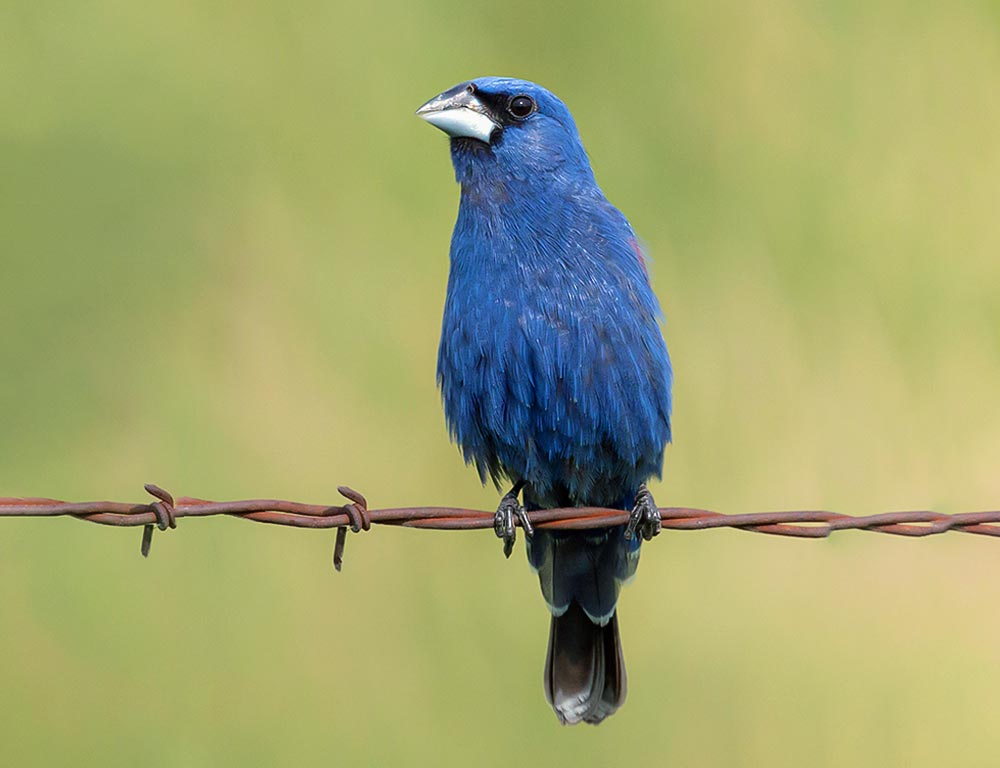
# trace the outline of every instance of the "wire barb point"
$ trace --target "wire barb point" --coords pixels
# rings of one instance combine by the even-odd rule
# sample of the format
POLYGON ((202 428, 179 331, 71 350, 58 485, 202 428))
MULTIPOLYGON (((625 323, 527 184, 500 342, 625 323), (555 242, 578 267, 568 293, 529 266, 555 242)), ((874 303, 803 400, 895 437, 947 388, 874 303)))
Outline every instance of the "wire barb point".
MULTIPOLYGON (((339 493, 352 502, 339 508, 349 519, 352 532, 357 533, 370 530, 372 523, 367 507, 367 500, 363 494, 347 486, 338 486, 339 493)), ((338 572, 342 571, 344 553, 346 542, 347 526, 338 526, 334 547, 333 560, 334 569, 338 572)))
POLYGON ((152 524, 148 524, 143 526, 141 545, 141 554, 143 558, 148 558, 152 540, 154 528, 152 524))

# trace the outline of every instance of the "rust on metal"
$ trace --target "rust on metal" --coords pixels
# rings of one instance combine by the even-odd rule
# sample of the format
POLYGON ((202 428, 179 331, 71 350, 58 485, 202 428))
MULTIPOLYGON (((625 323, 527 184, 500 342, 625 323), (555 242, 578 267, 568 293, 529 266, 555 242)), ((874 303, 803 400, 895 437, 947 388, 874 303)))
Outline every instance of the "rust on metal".
MULTIPOLYGON (((304 528, 337 529, 333 559, 336 570, 342 567, 347 528, 356 533, 369 530, 375 524, 442 530, 493 529, 494 512, 452 507, 405 507, 369 510, 365 496, 345 485, 337 489, 349 502, 341 505, 309 504, 285 500, 257 499, 219 502, 190 497, 175 497, 160 487, 149 483, 143 487, 155 500, 145 503, 99 501, 75 503, 46 498, 0 498, 0 517, 44 517, 71 516, 84 521, 111 526, 142 526, 141 553, 148 557, 154 526, 161 531, 176 528, 180 518, 228 515, 260 523, 304 528)), ((801 538, 825 538, 835 531, 858 530, 908 537, 922 537, 951 531, 986 536, 1000 536, 1000 510, 947 515, 925 510, 903 511, 863 516, 854 516, 819 510, 781 511, 740 514, 726 514, 689 507, 664 507, 659 509, 663 529, 693 531, 723 528, 735 528, 753 532, 801 538)), ((538 528, 581 530, 626 524, 630 512, 623 510, 597 508, 565 508, 528 512, 529 523, 538 528)))

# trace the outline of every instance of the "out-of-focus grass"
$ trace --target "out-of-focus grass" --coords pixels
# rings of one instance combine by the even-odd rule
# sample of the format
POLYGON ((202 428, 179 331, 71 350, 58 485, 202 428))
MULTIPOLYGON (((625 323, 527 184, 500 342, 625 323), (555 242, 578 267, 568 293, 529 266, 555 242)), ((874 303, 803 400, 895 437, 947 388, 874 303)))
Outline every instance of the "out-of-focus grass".
MULTIPOLYGON (((955 511, 1000 505, 1000 37, 995 3, 630 3, 572 9, 518 1, 494 4, 16 3, 0 7, 0 494, 139 499, 146 480, 182 493, 224 498, 267 495, 332 501, 338 483, 355 484, 378 506, 408 503, 495 504, 447 441, 432 372, 456 197, 444 138, 410 115, 425 98, 471 75, 530 76, 557 91, 572 107, 603 185, 648 242, 677 374, 676 435, 657 500, 737 511, 824 506, 856 514, 917 506, 955 511)), ((503 561, 491 536, 382 530, 350 542, 344 574, 328 568, 331 535, 195 520, 156 540, 149 562, 138 559, 138 534, 50 520, 0 523, 0 744, 17 765, 421 764, 994 765, 1000 755, 991 733, 1000 698, 997 544, 963 536, 909 542, 857 533, 811 544, 726 532, 665 535, 646 550, 640 577, 621 602, 631 688, 627 708, 599 729, 559 730, 540 692, 547 617, 526 564, 503 561)))

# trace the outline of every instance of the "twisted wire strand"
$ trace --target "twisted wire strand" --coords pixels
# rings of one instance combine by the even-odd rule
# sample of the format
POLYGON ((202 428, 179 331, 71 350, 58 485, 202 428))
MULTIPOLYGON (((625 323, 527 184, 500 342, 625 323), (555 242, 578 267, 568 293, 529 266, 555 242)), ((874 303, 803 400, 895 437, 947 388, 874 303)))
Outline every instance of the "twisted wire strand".
MULTIPOLYGON (((255 499, 219 502, 190 497, 176 498, 156 485, 148 484, 143 487, 155 500, 144 503, 102 501, 68 502, 45 498, 0 498, 0 517, 47 517, 68 516, 105 526, 143 526, 141 553, 148 557, 154 527, 163 531, 177 526, 177 520, 184 517, 233 516, 259 523, 306 528, 337 529, 333 560, 340 571, 348 528, 355 532, 370 529, 373 524, 441 530, 489 529, 494 527, 494 512, 462 508, 429 506, 369 509, 365 496, 345 485, 338 488, 348 503, 327 505, 272 499, 255 499)), ((760 533, 801 538, 824 538, 839 530, 861 530, 908 537, 921 537, 953 531, 988 536, 1000 536, 1000 510, 946 515, 926 510, 900 511, 856 517, 824 510, 779 511, 739 514, 725 514, 703 509, 683 507, 663 507, 659 509, 663 529, 696 531, 720 528, 733 528, 760 533)), ((628 523, 629 511, 589 507, 542 510, 527 513, 534 527, 565 530, 584 530, 628 523)))

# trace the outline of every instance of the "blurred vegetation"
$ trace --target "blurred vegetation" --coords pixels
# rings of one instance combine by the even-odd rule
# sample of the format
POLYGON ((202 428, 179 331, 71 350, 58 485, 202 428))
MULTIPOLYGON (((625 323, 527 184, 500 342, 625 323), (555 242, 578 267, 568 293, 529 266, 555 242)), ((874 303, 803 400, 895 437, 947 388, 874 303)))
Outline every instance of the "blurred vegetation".
MULTIPOLYGON (((507 73, 547 84, 573 109, 601 183, 647 241, 677 374, 676 435, 657 500, 737 511, 809 507, 857 513, 928 507, 951 513, 1000 505, 1000 7, 994 2, 630 2, 572 7, 514 0, 498 3, 14 2, 0 10, 0 494, 141 500, 143 481, 214 499, 266 495, 331 502, 342 482, 365 491, 374 506, 441 503, 492 508, 496 501, 447 441, 433 375, 456 195, 444 137, 411 115, 423 100, 470 76, 507 73)), ((541 694, 547 615, 521 551, 506 564, 492 535, 381 530, 350 542, 341 576, 328 565, 333 534, 270 529, 225 519, 187 522, 156 540, 148 563, 138 557, 139 534, 51 520, 0 523, 0 742, 11 765, 614 765, 921 766, 998 764, 993 714, 1000 708, 999 544, 957 534, 917 542, 846 532, 827 542, 777 540, 735 532, 667 534, 646 549, 639 578, 621 600, 631 691, 626 708, 599 729, 559 729, 541 694)))

